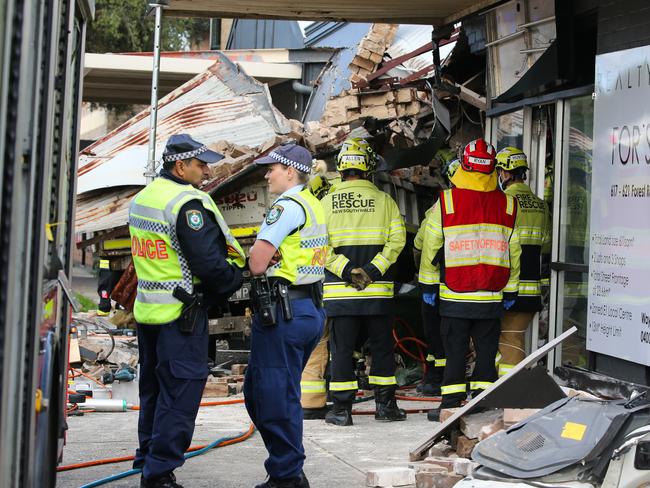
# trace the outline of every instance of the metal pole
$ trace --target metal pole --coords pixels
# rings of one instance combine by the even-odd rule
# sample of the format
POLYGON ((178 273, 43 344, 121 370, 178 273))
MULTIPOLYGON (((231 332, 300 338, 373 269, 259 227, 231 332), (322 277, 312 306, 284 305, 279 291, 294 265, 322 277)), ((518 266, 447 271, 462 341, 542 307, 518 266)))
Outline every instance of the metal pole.
POLYGON ((149 6, 155 9, 155 24, 154 41, 151 98, 150 125, 148 152, 148 161, 144 175, 146 179, 147 184, 151 182, 155 176, 155 169, 156 163, 155 154, 158 101, 158 86, 160 63, 162 19, 162 13, 163 7, 168 2, 158 2, 156 3, 150 3, 149 6))

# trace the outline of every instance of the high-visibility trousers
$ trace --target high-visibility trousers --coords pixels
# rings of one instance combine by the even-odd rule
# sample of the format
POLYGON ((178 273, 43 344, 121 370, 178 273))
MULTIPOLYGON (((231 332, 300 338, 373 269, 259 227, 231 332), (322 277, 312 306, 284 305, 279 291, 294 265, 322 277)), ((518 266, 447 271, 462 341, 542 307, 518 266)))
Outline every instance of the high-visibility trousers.
POLYGON ((328 347, 330 320, 328 320, 325 325, 323 334, 316 347, 311 354, 301 376, 301 404, 303 408, 308 408, 313 409, 325 407, 327 394, 325 376, 327 365, 329 358, 329 351, 328 347))
POLYGON ((501 333, 499 341, 499 352, 501 357, 498 366, 498 375, 502 376, 508 373, 517 364, 524 359, 526 355, 525 348, 525 333, 536 314, 533 312, 515 312, 505 311, 501 321, 501 333))

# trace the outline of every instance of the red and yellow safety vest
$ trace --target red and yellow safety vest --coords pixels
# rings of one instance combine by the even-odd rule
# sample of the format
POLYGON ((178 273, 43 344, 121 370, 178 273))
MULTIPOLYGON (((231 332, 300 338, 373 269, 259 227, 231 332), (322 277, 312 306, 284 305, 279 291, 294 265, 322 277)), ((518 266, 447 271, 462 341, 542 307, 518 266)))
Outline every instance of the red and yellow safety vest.
POLYGON ((510 264, 509 243, 515 224, 517 208, 514 198, 499 191, 481 192, 466 189, 454 188, 441 193, 442 229, 444 236, 444 283, 451 291, 459 293, 472 292, 480 290, 498 292, 506 288, 510 275, 510 264))

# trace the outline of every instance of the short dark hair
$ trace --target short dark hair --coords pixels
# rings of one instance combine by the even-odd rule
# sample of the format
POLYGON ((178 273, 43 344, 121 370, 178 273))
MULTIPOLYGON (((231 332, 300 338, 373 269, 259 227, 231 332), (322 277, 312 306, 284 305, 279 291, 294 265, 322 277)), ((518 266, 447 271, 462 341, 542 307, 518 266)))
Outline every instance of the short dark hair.
MULTIPOLYGON (((177 160, 166 160, 168 161, 163 161, 163 169, 170 171, 173 169, 177 160)), ((189 164, 191 160, 187 159, 183 160, 181 160, 185 165, 189 164)))

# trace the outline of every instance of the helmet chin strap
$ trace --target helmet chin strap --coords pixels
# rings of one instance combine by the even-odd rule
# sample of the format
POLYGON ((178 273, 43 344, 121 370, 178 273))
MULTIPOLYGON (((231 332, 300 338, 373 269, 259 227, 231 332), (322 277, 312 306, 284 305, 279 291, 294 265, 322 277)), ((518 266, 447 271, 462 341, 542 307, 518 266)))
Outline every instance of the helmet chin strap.
POLYGON ((512 178, 508 178, 507 180, 503 181, 501 175, 498 175, 498 185, 501 191, 505 191, 505 190, 507 187, 508 182, 512 180, 512 178))

